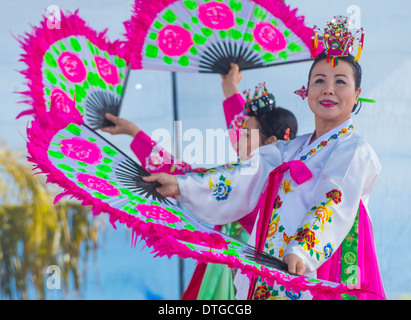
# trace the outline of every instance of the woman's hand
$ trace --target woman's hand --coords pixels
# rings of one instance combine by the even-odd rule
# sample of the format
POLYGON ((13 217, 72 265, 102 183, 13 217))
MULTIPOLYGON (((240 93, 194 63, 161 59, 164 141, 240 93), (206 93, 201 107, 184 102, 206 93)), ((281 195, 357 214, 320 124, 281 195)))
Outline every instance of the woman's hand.
POLYGON ((242 74, 237 64, 231 63, 231 67, 229 72, 226 74, 221 74, 223 91, 226 98, 226 99, 232 96, 237 93, 239 93, 239 91, 237 87, 238 83, 242 80, 242 74))
POLYGON ((288 265, 288 272, 291 274, 304 275, 306 271, 305 265, 300 257, 294 254, 290 253, 291 254, 287 254, 284 258, 284 262, 288 265))
POLYGON ((149 176, 143 177, 142 179, 147 182, 157 182, 161 184, 161 186, 155 189, 159 192, 159 193, 165 197, 170 197, 178 195, 180 195, 180 190, 178 185, 177 178, 173 175, 172 175, 165 173, 154 173, 149 176))
POLYGON ((126 134, 131 136, 134 138, 138 133, 141 129, 138 126, 127 120, 108 113, 105 114, 106 119, 114 123, 114 126, 104 127, 106 128, 101 128, 102 131, 107 132, 114 135, 119 134, 126 134))

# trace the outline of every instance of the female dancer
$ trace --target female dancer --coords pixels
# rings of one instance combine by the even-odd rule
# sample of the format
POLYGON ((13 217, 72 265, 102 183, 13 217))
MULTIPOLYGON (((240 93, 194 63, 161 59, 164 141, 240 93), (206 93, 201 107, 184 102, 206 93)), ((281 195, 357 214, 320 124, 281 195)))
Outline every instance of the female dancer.
MULTIPOLYGON (((339 56, 338 63, 330 63, 329 53, 323 52, 315 60, 309 73, 308 90, 308 104, 315 117, 314 132, 285 143, 281 141, 259 147, 250 160, 258 164, 252 175, 243 174, 244 162, 230 171, 222 165, 206 177, 195 174, 172 176, 165 174, 154 174, 144 179, 148 181, 158 181, 162 186, 157 190, 165 196, 174 196, 198 218, 208 223, 223 224, 240 219, 256 206, 263 191, 266 196, 250 237, 249 243, 286 262, 290 273, 366 287, 370 293, 357 295, 358 299, 377 299, 385 297, 376 257, 371 225, 367 209, 369 197, 381 169, 377 156, 369 144, 354 132, 351 116, 357 105, 361 89, 361 68, 352 55, 339 56), (231 181, 231 192, 222 202, 218 200, 209 188, 207 178, 216 179, 222 175, 231 181)), ((237 299, 319 299, 327 296, 313 296, 308 292, 294 292, 260 278, 250 280, 242 275, 237 275, 235 282, 237 290, 237 299)))

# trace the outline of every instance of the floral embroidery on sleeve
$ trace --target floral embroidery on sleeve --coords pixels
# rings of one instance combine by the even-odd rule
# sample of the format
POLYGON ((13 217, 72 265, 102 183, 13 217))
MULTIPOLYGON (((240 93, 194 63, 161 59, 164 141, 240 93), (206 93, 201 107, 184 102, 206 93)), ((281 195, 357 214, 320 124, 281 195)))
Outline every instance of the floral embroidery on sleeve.
POLYGON ((208 174, 209 173, 214 173, 217 171, 214 169, 201 169, 196 172, 189 172, 191 173, 195 173, 199 176, 203 178, 204 176, 208 176, 211 181, 212 181, 208 174))
POLYGON ((278 227, 280 218, 277 214, 277 216, 275 216, 273 220, 269 223, 268 233, 267 234, 267 238, 272 238, 278 230, 279 229, 278 227))
POLYGON ((274 203, 273 208, 275 211, 279 209, 280 207, 281 209, 282 204, 281 197, 278 195, 277 195, 275 200, 274 203))
POLYGON ((283 235, 283 241, 286 246, 288 246, 290 241, 294 238, 292 236, 288 236, 286 232, 284 232, 283 235))
POLYGON ((240 162, 238 161, 233 161, 231 162, 230 162, 227 164, 221 166, 224 167, 228 169, 229 170, 233 170, 235 166, 236 167, 240 165, 240 162))
MULTIPOLYGON (((214 173, 216 172, 216 168, 205 169, 199 169, 194 172, 192 171, 188 173, 195 173, 199 176, 201 177, 208 176, 211 181, 213 181, 212 180, 208 174, 209 173, 214 173)), ((236 167, 240 165, 240 162, 230 162, 230 163, 220 166, 229 170, 233 170, 235 166, 236 167)))
POLYGON ((324 202, 317 206, 312 207, 306 215, 312 215, 316 218, 314 222, 311 226, 306 222, 302 228, 297 229, 297 233, 294 235, 293 239, 297 241, 305 250, 309 251, 311 256, 315 255, 315 256, 318 261, 322 258, 326 259, 330 258, 334 250, 334 244, 328 243, 320 250, 314 249, 320 242, 316 234, 319 230, 324 232, 324 228, 327 224, 332 223, 332 218, 333 212, 330 207, 339 204, 342 199, 342 194, 340 190, 334 189, 326 193, 327 202, 324 202))
POLYGON ((341 191, 337 190, 338 189, 334 189, 330 191, 326 194, 327 199, 331 199, 335 204, 337 204, 341 202, 341 198, 342 194, 341 191))
POLYGON ((288 181, 286 180, 288 179, 284 179, 284 181, 280 186, 280 187, 284 192, 284 194, 291 193, 289 192, 294 192, 294 190, 292 190, 291 186, 293 181, 292 180, 288 181))
MULTIPOLYGON (((267 239, 270 239, 274 237, 277 232, 282 232, 285 230, 284 226, 279 224, 280 222, 280 217, 277 211, 282 206, 283 202, 281 200, 281 196, 277 195, 274 202, 273 207, 272 215, 270 221, 267 234, 267 239)), ((265 245, 265 251, 271 255, 274 255, 274 249, 271 249, 273 245, 273 243, 269 244, 266 240, 265 245)), ((279 251, 279 258, 283 257, 284 252, 284 248, 280 248, 279 251)))
POLYGON ((324 258, 326 259, 330 258, 334 250, 334 246, 330 243, 326 243, 328 244, 323 248, 324 254, 324 258))
POLYGON ((231 180, 227 180, 223 175, 221 175, 218 182, 214 185, 210 178, 210 182, 209 185, 210 189, 214 188, 213 193, 213 195, 216 199, 218 201, 226 200, 228 197, 232 189, 231 186, 231 180))
MULTIPOLYGON (((207 176, 209 180, 209 189, 211 189, 213 193, 214 198, 218 201, 222 201, 227 199, 229 195, 232 190, 231 184, 231 180, 226 179, 225 175, 220 175, 218 182, 214 182, 210 174, 217 172, 215 168, 207 169, 200 170, 195 173, 202 178, 207 176)), ((239 166, 240 162, 233 162, 220 166, 230 170, 234 170, 234 166, 235 167, 239 166)))
POLYGON ((297 241, 303 246, 305 250, 307 250, 311 252, 315 245, 319 243, 319 240, 317 239, 314 231, 310 229, 308 224, 304 225, 305 228, 301 228, 296 231, 298 231, 294 238, 297 241))
POLYGON ((207 176, 209 180, 209 189, 211 189, 213 193, 212 194, 214 198, 218 201, 222 201, 227 199, 229 195, 232 190, 231 184, 231 180, 227 180, 225 176, 224 175, 220 175, 219 180, 215 183, 209 174, 212 173, 216 173, 216 169, 205 169, 198 172, 197 171, 198 176, 203 177, 207 176))

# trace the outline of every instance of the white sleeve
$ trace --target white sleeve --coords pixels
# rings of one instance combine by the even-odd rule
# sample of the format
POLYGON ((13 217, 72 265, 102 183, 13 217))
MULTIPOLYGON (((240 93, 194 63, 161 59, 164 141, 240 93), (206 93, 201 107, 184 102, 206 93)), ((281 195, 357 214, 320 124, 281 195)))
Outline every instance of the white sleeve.
POLYGON ((294 253, 302 259, 308 271, 313 271, 320 267, 339 247, 353 225, 359 206, 360 201, 363 195, 368 195, 373 187, 381 169, 380 164, 373 150, 367 145, 353 146, 353 144, 342 144, 337 146, 333 155, 324 166, 316 190, 315 195, 307 210, 307 214, 301 222, 287 248, 284 254, 294 253))
POLYGON ((177 177, 181 195, 175 197, 180 202, 195 216, 199 219, 207 223, 221 225, 236 221, 248 214, 255 208, 259 199, 267 184, 269 173, 281 164, 281 154, 275 143, 258 148, 253 153, 251 159, 235 164, 229 164, 212 169, 210 169, 205 172, 185 174, 177 177))

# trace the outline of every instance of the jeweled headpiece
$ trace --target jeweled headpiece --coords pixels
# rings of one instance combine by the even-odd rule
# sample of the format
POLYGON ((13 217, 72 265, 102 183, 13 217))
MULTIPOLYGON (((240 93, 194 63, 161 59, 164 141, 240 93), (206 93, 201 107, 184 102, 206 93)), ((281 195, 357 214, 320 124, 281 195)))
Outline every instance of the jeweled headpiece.
POLYGON ((268 92, 265 82, 255 87, 254 93, 252 98, 250 98, 250 90, 242 92, 246 95, 246 102, 244 108, 245 113, 249 116, 255 116, 263 114, 268 112, 272 110, 276 107, 276 101, 274 95, 268 92))
POLYGON ((312 38, 312 54, 315 59, 315 53, 319 45, 319 41, 321 41, 323 45, 325 54, 327 55, 327 61, 331 60, 332 66, 338 65, 338 57, 348 56, 349 54, 353 54, 355 41, 358 40, 358 47, 355 61, 358 62, 361 56, 364 39, 364 33, 363 28, 359 29, 354 36, 349 30, 350 19, 342 16, 335 16, 327 25, 323 32, 316 26, 314 26, 314 34, 312 38))

